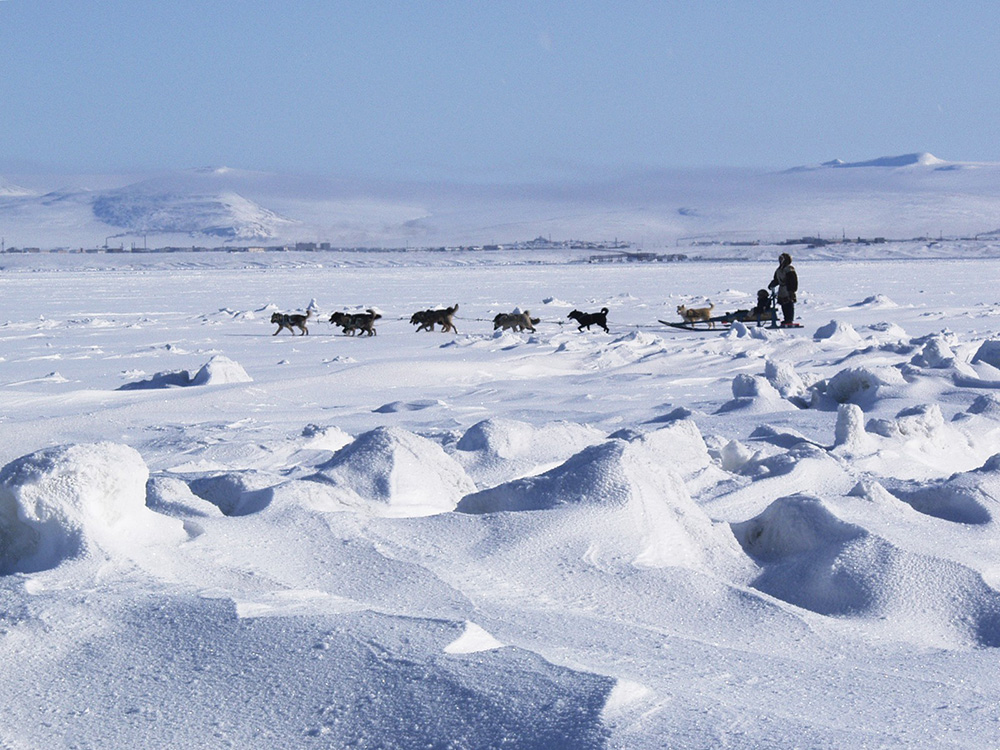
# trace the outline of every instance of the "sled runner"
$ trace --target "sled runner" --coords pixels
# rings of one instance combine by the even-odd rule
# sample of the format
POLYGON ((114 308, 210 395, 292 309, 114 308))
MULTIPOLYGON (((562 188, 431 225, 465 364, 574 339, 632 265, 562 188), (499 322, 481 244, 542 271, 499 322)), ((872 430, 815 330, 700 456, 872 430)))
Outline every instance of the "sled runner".
POLYGON ((761 327, 769 329, 792 329, 803 328, 802 324, 796 323, 788 325, 780 323, 775 319, 765 319, 759 321, 755 319, 749 320, 743 319, 735 314, 730 313, 725 315, 719 316, 696 322, 684 321, 673 321, 657 320, 663 324, 678 329, 703 332, 717 332, 727 330, 732 323, 738 321, 749 327, 761 327))
MULTIPOLYGON (((667 320, 657 321, 673 328, 679 328, 683 331, 703 331, 707 333, 715 333, 721 331, 727 331, 734 320, 721 315, 719 317, 708 320, 701 320, 696 323, 680 322, 674 322, 667 320), (708 327, 709 322, 721 324, 713 328, 708 327)), ((802 323, 793 323, 787 326, 780 323, 776 325, 768 320, 766 326, 762 320, 759 325, 754 321, 741 320, 740 322, 748 328, 802 328, 802 323)))

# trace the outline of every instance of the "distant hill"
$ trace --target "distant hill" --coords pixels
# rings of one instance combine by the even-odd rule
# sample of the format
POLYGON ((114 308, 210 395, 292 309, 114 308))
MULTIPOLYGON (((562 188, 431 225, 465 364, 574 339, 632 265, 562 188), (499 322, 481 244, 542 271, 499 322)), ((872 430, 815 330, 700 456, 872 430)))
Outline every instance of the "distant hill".
POLYGON ((145 175, 0 179, 0 224, 7 246, 77 247, 147 241, 151 246, 206 244, 289 244, 299 241, 326 242, 343 247, 384 247, 500 244, 541 236, 601 241, 626 240, 651 249, 696 239, 772 241, 801 236, 866 236, 899 237, 982 234, 996 230, 1000 213, 1000 164, 942 160, 926 152, 851 162, 836 160, 777 172, 732 169, 666 170, 625 174, 618 177, 560 183, 505 184, 364 182, 208 167, 145 175), (16 186, 19 181, 36 187, 47 180, 49 184, 33 191, 16 186))
POLYGON ((898 156, 884 157, 866 161, 847 163, 839 160, 823 163, 824 167, 851 168, 879 167, 884 168, 899 168, 913 166, 940 166, 948 164, 927 152, 907 154, 898 156))

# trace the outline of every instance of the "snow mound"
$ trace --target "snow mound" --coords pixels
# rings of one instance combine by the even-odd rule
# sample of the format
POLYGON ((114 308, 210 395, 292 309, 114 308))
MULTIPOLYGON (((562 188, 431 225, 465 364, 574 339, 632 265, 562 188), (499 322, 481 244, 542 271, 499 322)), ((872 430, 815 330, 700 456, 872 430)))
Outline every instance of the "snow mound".
POLYGON ((953 367, 956 361, 955 354, 943 336, 939 334, 930 336, 923 344, 920 351, 911 358, 910 363, 917 367, 931 369, 947 369, 953 367))
POLYGON ((51 568, 68 559, 95 554, 111 559, 120 556, 129 557, 142 546, 159 541, 180 541, 187 537, 179 522, 158 515, 146 507, 146 485, 149 473, 144 460, 134 449, 120 444, 104 442, 51 447, 22 457, 6 465, 0 472, 0 572, 37 571, 51 568))
POLYGON ((215 355, 191 377, 191 385, 213 385, 252 382, 252 379, 238 363, 222 355, 215 355))
POLYGON ((825 615, 865 618, 882 627, 894 628, 899 638, 935 646, 1000 646, 1000 595, 986 584, 978 573, 955 562, 905 551, 860 526, 840 520, 825 501, 809 495, 794 495, 778 499, 757 516, 731 526, 742 548, 761 565, 763 571, 751 585, 758 589, 794 605, 825 615))
POLYGON ((187 484, 193 494, 217 507, 225 516, 236 516, 247 515, 258 512, 270 503, 272 496, 270 489, 281 482, 283 478, 266 472, 251 469, 246 470, 216 473, 186 478, 187 484))
POLYGON ((835 441, 834 445, 841 453, 862 452, 868 451, 874 448, 872 438, 866 433, 863 410, 855 404, 847 403, 839 405, 835 433, 835 441))
POLYGON ((466 621, 464 633, 444 648, 444 652, 450 654, 463 654, 476 653, 501 648, 505 645, 480 626, 470 621, 466 621))
POLYGON ((632 489, 630 481, 621 467, 628 445, 625 441, 613 440, 586 448, 556 468, 540 475, 517 480, 464 497, 455 509, 465 513, 485 513, 503 511, 545 510, 567 505, 604 505, 623 506, 628 503, 632 489))
POLYGON ((306 441, 303 447, 307 449, 336 451, 348 444, 353 440, 351 435, 338 427, 334 426, 323 426, 311 424, 303 428, 301 435, 306 441))
POLYGON ((772 503, 759 515, 747 521, 731 524, 737 539, 746 551, 758 561, 769 562, 812 552, 820 548, 854 539, 862 535, 864 531, 858 527, 841 521, 830 512, 819 498, 803 495, 796 495, 779 499, 772 503))
POLYGON ((723 470, 732 473, 741 473, 750 461, 761 458, 759 452, 752 451, 742 443, 736 440, 731 440, 721 447, 719 454, 720 464, 723 470))
POLYGON ((875 403, 879 397, 880 388, 905 385, 905 380, 898 370, 887 367, 858 367, 843 369, 832 377, 813 386, 814 399, 829 400, 836 404, 855 403, 865 408, 875 403))
POLYGON ((194 373, 189 370, 168 371, 157 373, 147 379, 122 385, 116 390, 150 390, 167 388, 252 382, 252 379, 238 363, 222 355, 216 355, 194 373))
POLYGON ((1000 453, 991 457, 980 467, 971 471, 956 473, 944 481, 927 483, 912 489, 899 489, 894 492, 899 498, 921 513, 956 523, 978 525, 991 523, 996 515, 1000 515, 1000 453))
POLYGON ((883 321, 866 326, 872 333, 869 339, 876 345, 883 345, 899 344, 907 340, 909 337, 904 328, 897 324, 883 321))
POLYGON ((200 516, 205 517, 216 517, 224 515, 218 507, 193 493, 188 483, 180 477, 165 475, 151 476, 146 486, 146 506, 161 514, 178 517, 200 516))
POLYGON ((858 308, 881 309, 886 309, 897 308, 898 304, 885 295, 879 294, 867 297, 860 302, 852 304, 851 307, 858 308))
POLYGON ((1000 369, 1000 340, 991 339, 983 342, 979 347, 971 360, 972 364, 985 363, 990 365, 995 368, 1000 369))
POLYGON ((941 432, 945 425, 943 415, 938 404, 910 406, 898 412, 894 419, 871 419, 866 427, 868 431, 888 438, 907 437, 931 437, 941 432))
POLYGON ((468 429, 459 440, 452 455, 461 464, 480 488, 489 487, 532 472, 541 467, 548 468, 563 461, 584 448, 605 439, 600 431, 584 425, 568 422, 554 422, 537 427, 528 423, 506 418, 491 418, 477 423, 468 429))
POLYGON ((769 358, 765 363, 765 377, 783 398, 795 398, 802 397, 806 392, 806 386, 792 364, 787 362, 778 362, 769 358))
MULTIPOLYGON (((680 475, 662 460, 662 446, 655 437, 652 442, 640 439, 632 443, 616 439, 586 448, 560 466, 544 474, 517 480, 467 496, 458 505, 458 512, 477 514, 510 511, 559 511, 581 515, 580 527, 596 537, 591 552, 595 558, 606 552, 627 557, 633 565, 648 567, 730 568, 744 564, 745 560, 727 528, 715 525, 691 498, 680 475)), ((681 433, 673 433, 663 442, 683 440, 681 433)))
POLYGON ((993 394, 982 394, 975 399, 967 409, 968 414, 974 414, 1000 421, 1000 397, 993 394))
POLYGON ((379 427, 357 437, 354 441, 338 451, 330 460, 318 466, 318 471, 311 479, 329 483, 349 491, 356 499, 358 505, 367 506, 376 514, 392 516, 412 516, 429 515, 453 510, 461 497, 475 491, 475 486, 460 464, 450 456, 436 443, 402 429, 393 427, 379 427))
POLYGON ((434 399, 423 399, 408 402, 398 401, 394 401, 383 405, 374 409, 373 413, 395 413, 413 411, 418 411, 438 406, 443 406, 444 402, 434 399))
POLYGON ((702 435, 695 422, 688 419, 680 419, 660 429, 640 435, 635 441, 636 446, 647 450, 653 460, 667 467, 686 480, 710 466, 712 462, 707 446, 702 435))
POLYGON ((853 327, 848 323, 832 319, 829 323, 818 328, 814 334, 813 338, 818 341, 822 340, 827 341, 832 344, 850 346, 862 342, 862 338, 853 327))
POLYGON ((717 413, 724 413, 736 411, 752 413, 769 413, 779 411, 794 410, 796 407, 784 399, 776 388, 764 377, 742 373, 735 376, 732 382, 732 391, 734 398, 720 407, 717 413))

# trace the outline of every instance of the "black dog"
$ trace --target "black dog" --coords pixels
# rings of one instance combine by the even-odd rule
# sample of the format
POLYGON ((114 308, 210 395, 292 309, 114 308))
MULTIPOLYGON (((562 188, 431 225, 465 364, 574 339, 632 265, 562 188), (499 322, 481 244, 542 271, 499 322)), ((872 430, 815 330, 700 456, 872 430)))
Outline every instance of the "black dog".
POLYGON ((591 325, 595 324, 603 328, 605 332, 609 332, 607 324, 607 315, 609 311, 605 306, 600 312, 594 313, 588 313, 574 310, 568 314, 568 317, 575 320, 579 325, 578 330, 582 331, 585 326, 589 330, 591 325))
POLYGON ((354 336, 356 332, 366 333, 370 336, 378 334, 374 326, 374 321, 383 317, 370 308, 364 313, 356 313, 334 312, 328 321, 332 324, 342 326, 343 333, 354 336))

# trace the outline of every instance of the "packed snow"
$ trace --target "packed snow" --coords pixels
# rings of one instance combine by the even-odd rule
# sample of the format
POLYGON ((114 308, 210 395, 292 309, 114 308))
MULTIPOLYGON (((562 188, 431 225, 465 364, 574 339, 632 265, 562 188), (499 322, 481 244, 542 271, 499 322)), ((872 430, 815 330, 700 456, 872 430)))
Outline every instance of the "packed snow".
POLYGON ((334 748, 991 747, 1000 744, 1000 307, 995 286, 1000 260, 922 257, 904 260, 798 258, 800 330, 773 330, 746 323, 698 333, 668 328, 679 304, 712 299, 718 312, 750 306, 782 249, 758 247, 761 259, 591 265, 570 254, 290 254, 252 259, 203 254, 1 257, 0 373, 0 687, 2 747, 175 747, 334 748), (332 311, 379 309, 377 336, 347 336, 327 322, 332 311), (415 331, 411 313, 457 303, 456 333, 415 331), (525 308, 541 318, 534 331, 493 331, 495 314, 525 308), (567 313, 608 308, 609 331, 578 331, 567 313), (275 330, 271 314, 307 312, 308 335, 275 330))

